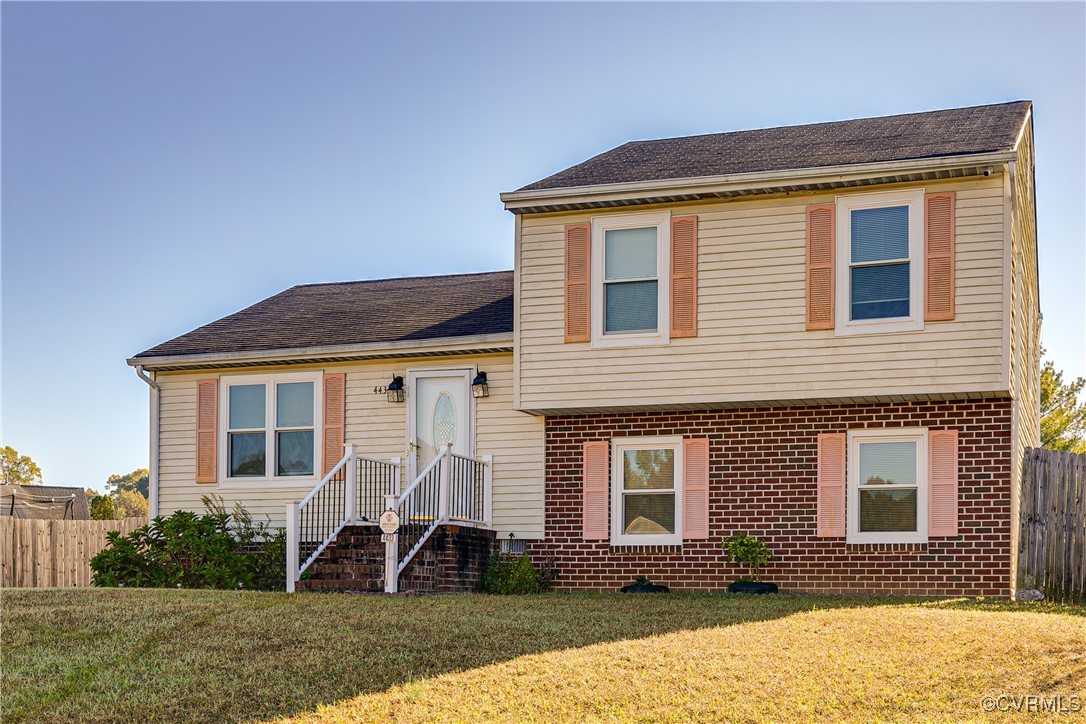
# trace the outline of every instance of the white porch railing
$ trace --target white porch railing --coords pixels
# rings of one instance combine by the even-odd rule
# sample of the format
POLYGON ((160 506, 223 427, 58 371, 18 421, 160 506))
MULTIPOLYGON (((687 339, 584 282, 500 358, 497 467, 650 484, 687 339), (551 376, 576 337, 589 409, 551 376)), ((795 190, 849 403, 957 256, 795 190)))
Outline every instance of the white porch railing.
POLYGON ((453 454, 451 444, 446 444, 431 462, 399 496, 389 495, 386 499, 386 508, 397 512, 400 522, 399 530, 386 538, 385 592, 397 593, 399 576, 437 528, 446 522, 469 526, 489 526, 491 517, 492 456, 473 458, 453 454))
POLYGON ((439 525, 450 522, 468 526, 489 526, 491 517, 492 456, 473 458, 453 454, 451 445, 444 446, 436 457, 401 494, 399 488, 401 465, 398 456, 386 461, 356 455, 355 444, 346 444, 344 457, 301 502, 286 505, 287 569, 286 591, 292 592, 304 572, 347 525, 375 525, 384 511, 393 509, 399 515, 400 529, 386 538, 385 591, 397 591, 399 575, 439 525))
POLYGON ((348 442, 345 446, 345 455, 301 502, 286 503, 286 591, 292 592, 301 575, 348 524, 375 523, 381 512, 386 494, 398 492, 400 476, 400 459, 394 456, 389 462, 356 455, 356 445, 348 442))

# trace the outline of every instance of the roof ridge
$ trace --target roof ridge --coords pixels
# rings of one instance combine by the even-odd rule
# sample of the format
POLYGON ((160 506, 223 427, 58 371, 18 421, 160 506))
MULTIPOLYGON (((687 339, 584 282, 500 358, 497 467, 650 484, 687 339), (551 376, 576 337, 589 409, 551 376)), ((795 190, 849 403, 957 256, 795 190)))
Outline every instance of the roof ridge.
POLYGON ((513 270, 497 270, 452 274, 426 275, 418 275, 372 279, 320 282, 299 284, 289 287, 286 291, 294 289, 313 287, 343 285, 357 285, 414 280, 432 280, 471 277, 490 276, 502 274, 511 274, 513 270))
MULTIPOLYGON (((772 131, 782 129, 795 129, 831 125, 841 123, 848 123, 895 118, 905 118, 917 116, 967 110, 993 108, 1001 106, 1008 106, 1025 103, 1032 104, 1032 100, 1026 99, 998 103, 935 109, 902 113, 895 113, 855 118, 843 118, 834 120, 751 128, 696 134, 640 139, 627 141, 612 150, 625 146, 676 140, 682 140, 714 137, 744 133, 772 131)), ((598 155, 609 153, 606 151, 598 155)))

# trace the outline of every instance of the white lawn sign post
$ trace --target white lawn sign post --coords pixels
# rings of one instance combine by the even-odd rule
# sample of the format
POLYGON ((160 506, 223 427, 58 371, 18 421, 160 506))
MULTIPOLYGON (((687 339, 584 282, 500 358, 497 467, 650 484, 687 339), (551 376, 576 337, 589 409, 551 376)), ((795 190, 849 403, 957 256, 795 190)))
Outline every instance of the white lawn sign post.
POLYGON ((385 546, 385 593, 396 593, 398 589, 398 530, 400 526, 400 519, 394 508, 397 502, 397 496, 390 495, 385 497, 387 509, 381 516, 379 520, 379 527, 382 533, 381 539, 385 546))

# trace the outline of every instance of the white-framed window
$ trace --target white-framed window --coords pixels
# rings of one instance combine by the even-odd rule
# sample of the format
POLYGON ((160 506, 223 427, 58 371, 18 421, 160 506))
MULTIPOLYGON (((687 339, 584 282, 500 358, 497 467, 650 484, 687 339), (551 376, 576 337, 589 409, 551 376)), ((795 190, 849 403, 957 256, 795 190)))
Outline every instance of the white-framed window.
POLYGON ((633 438, 616 438, 612 440, 611 543, 615 545, 679 545, 682 541, 682 437, 637 437, 633 438))
POLYGON ((592 345, 597 346, 630 346, 667 343, 669 338, 670 246, 670 213, 641 213, 618 216, 597 217, 592 220, 592 345))
POLYGON ((317 479, 320 468, 321 373, 287 373, 283 374, 225 376, 220 379, 220 467, 220 479, 231 483, 276 481, 291 482, 317 479))
POLYGON ((848 431, 847 502, 847 543, 923 543, 928 541, 928 437, 926 428, 907 428, 903 429, 869 429, 848 431))
POLYGON ((921 189, 840 196, 836 200, 836 310, 835 331, 836 335, 923 330, 924 267, 923 262, 924 194, 921 189))

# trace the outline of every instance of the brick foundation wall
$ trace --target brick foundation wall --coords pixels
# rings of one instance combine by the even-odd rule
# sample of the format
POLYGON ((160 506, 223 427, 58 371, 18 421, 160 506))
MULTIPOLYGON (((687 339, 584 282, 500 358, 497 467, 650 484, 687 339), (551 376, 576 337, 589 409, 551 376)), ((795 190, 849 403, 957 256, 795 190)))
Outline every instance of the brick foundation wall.
POLYGON ((719 411, 555 416, 546 418, 545 538, 529 548, 537 563, 552 555, 559 574, 555 589, 616 590, 642 574, 675 590, 722 590, 743 572, 738 565, 726 563, 719 544, 722 538, 740 531, 763 539, 775 557, 763 570, 762 579, 779 584, 782 592, 1009 596, 1011 561, 1011 400, 985 400, 723 410, 719 411), (846 544, 844 538, 816 538, 816 439, 817 433, 892 427, 958 428, 959 432, 959 536, 952 538, 933 538, 926 544, 846 544), (607 541, 582 541, 582 445, 585 441, 637 435, 678 435, 710 438, 710 539, 671 547, 612 547, 607 541))
MULTIPOLYGON (((438 528, 411 561, 399 578, 399 590, 434 593, 468 592, 481 590, 482 574, 492 550, 496 548, 494 531, 445 524, 438 528)), ((310 577, 298 583, 301 590, 322 591, 380 592, 384 590, 384 565, 385 545, 380 539, 381 531, 375 526, 350 526, 341 531, 334 542, 325 549, 311 567, 310 577)))

